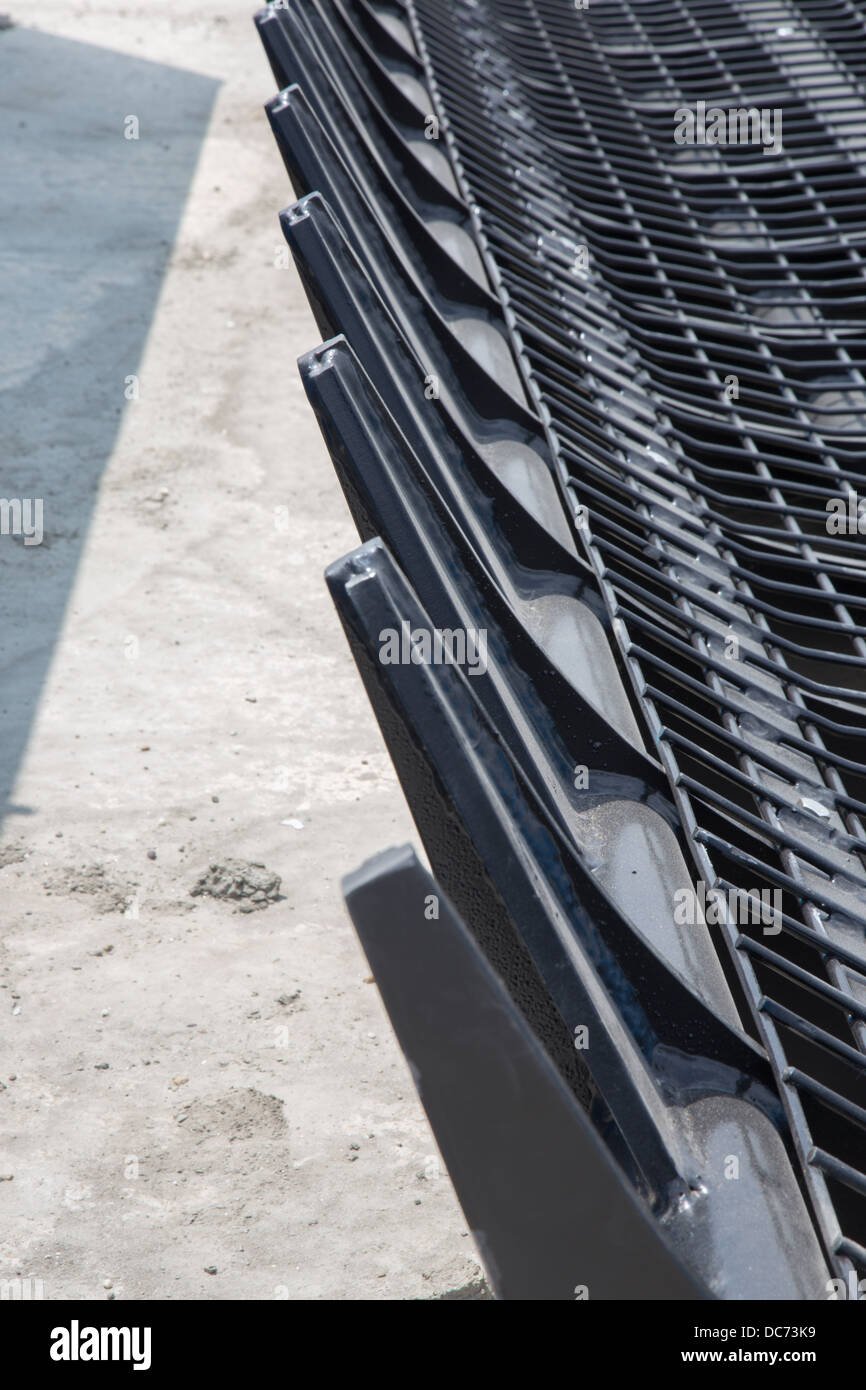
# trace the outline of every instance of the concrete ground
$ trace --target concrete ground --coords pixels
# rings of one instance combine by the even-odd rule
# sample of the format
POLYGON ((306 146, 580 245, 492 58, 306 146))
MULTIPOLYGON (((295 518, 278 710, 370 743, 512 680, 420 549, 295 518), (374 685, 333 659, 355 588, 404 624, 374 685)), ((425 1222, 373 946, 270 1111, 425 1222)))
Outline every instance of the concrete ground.
POLYGON ((46 1299, 403 1299, 477 1296, 478 1258, 340 897, 339 876, 382 847, 417 838, 321 577, 324 566, 358 541, 296 374, 295 357, 320 340, 293 269, 282 266, 277 212, 292 196, 261 108, 274 84, 251 23, 253 0, 22 4, 0 32, 0 117, 6 169, 1 229, 3 497, 43 500, 43 544, 0 534, 0 783, 5 801, 0 850, 0 1280, 33 1279, 46 1299), (260 862, 282 877, 281 899, 253 913, 189 891, 206 868, 229 857, 260 862))

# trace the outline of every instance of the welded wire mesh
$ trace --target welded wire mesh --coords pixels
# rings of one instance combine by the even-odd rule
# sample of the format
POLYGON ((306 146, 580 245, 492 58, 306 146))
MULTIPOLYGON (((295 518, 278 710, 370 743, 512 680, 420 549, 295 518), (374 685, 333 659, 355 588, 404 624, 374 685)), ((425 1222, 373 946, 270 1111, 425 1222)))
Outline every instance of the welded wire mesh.
POLYGON ((829 1247, 841 1264, 866 1265, 866 798, 866 524, 858 505, 866 493, 866 282, 866 19, 851 0, 755 3, 641 0, 592 0, 581 10, 561 0, 412 0, 407 9, 460 181, 512 322, 527 381, 548 423, 569 504, 601 579, 641 702, 676 792, 701 875, 712 885, 777 892, 779 933, 728 924, 726 938, 777 1073, 806 1178, 829 1247), (716 121, 717 144, 707 140, 706 112, 716 121))

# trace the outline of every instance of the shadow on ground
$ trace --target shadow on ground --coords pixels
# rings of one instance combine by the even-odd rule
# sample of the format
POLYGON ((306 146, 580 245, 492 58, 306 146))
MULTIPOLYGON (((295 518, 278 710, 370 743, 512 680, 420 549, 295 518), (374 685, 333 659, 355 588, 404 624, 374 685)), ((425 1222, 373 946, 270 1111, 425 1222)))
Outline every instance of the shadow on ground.
POLYGON ((0 815, 26 816, 33 809, 10 800, 84 545, 103 470, 111 454, 140 360, 219 85, 206 76, 22 28, 0 31, 0 137, 5 165, 0 225, 0 499, 42 501, 44 538, 39 545, 2 530, 16 525, 15 511, 0 507, 0 815))

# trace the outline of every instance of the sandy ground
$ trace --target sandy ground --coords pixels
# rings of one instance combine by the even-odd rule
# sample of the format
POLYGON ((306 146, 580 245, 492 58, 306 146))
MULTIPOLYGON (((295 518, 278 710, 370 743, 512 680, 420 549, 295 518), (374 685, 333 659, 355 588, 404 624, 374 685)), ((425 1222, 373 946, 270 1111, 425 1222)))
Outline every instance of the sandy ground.
POLYGON ((1 225, 3 496, 44 499, 44 543, 0 535, 0 772, 5 803, 0 852, 0 1278, 40 1280, 45 1299, 404 1299, 473 1296, 477 1255, 340 898, 339 876, 385 845, 417 839, 322 580, 323 567, 358 542, 295 371, 296 356, 320 340, 293 269, 280 268, 277 213, 292 197, 261 108, 274 86, 251 22, 252 0, 164 0, 126 7, 46 1, 10 12, 16 25, 0 32, 2 146, 10 166, 1 225), (255 913, 189 892, 205 868, 228 857, 261 862, 282 878, 281 898, 255 913))

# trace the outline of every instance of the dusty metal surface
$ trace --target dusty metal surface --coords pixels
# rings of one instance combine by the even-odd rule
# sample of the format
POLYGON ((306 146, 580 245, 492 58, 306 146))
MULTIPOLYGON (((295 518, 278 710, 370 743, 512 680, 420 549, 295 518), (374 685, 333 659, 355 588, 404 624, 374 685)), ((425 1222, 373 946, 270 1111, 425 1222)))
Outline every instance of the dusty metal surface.
MULTIPOLYGON (((691 1250, 715 1294, 739 1297, 762 1258, 736 1248, 745 1210, 774 1229, 772 1185, 788 1189, 799 1252, 757 1244, 778 1271, 775 1297, 825 1297, 823 1259, 796 1181, 802 1183, 834 1272, 846 1275, 866 1256, 866 1181, 862 1169, 866 965, 862 827, 863 588, 856 491, 866 425, 862 321, 863 157, 862 18, 852 5, 718 6, 597 3, 584 12, 551 0, 423 0, 375 7, 364 0, 313 0, 263 12, 258 23, 281 91, 268 113, 300 201, 283 224, 325 339, 302 371, 362 537, 382 536, 388 563, 420 600, 419 622, 494 633, 486 670, 459 675, 472 699, 454 721, 472 747, 485 720, 508 767, 531 788, 531 813, 606 901, 582 915, 564 906, 565 937, 589 953, 566 968, 585 991, 602 990, 600 1033, 620 1060, 605 1072, 602 1041, 580 1061, 607 1140, 662 1222, 676 1214, 725 1238, 691 1250), (779 1099, 763 1108, 738 1082, 735 1122, 712 1067, 688 1096, 671 1078, 664 1028, 648 1020, 664 981, 677 984, 681 1020, 712 1015, 729 1056, 779 1099), (719 1137, 731 1123, 762 1158, 756 1183, 714 1189, 719 1137), (744 917, 738 895, 751 890, 773 904, 771 918, 744 917), (606 977, 597 952, 605 915, 619 982, 606 977), (730 122, 721 143, 706 140, 707 109, 730 122), (691 888, 703 906, 684 923, 673 906, 691 888), (652 952, 653 978, 633 972, 640 951, 652 952), (714 889, 728 896, 724 911, 704 913, 714 889)), ((438 875, 477 853, 478 828, 458 777, 435 814, 419 767, 431 693, 411 659, 393 755, 438 875), (455 819, 475 849, 447 847, 438 828, 455 819)), ((384 728, 399 669, 385 669, 362 623, 352 643, 384 728)), ((342 614, 368 563, 358 551, 356 580, 333 581, 342 614)), ((543 855, 538 879, 552 892, 559 869, 543 855)), ((706 1061, 707 1031, 683 1050, 706 1061)), ((576 1026, 561 1000, 549 999, 549 1011, 576 1026)), ((428 748, 433 783, 446 775, 428 748)))

